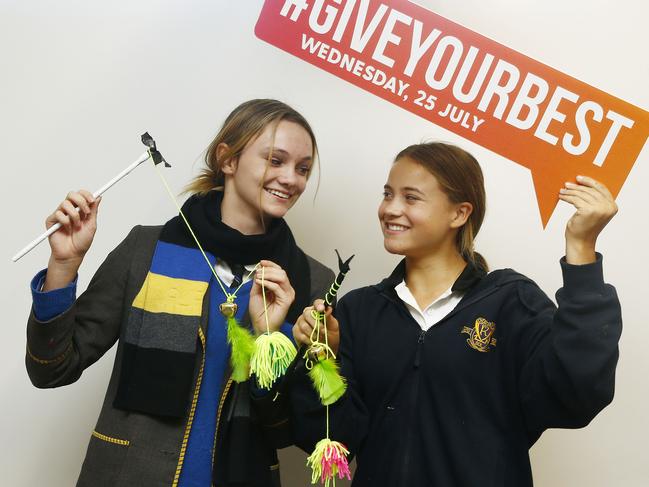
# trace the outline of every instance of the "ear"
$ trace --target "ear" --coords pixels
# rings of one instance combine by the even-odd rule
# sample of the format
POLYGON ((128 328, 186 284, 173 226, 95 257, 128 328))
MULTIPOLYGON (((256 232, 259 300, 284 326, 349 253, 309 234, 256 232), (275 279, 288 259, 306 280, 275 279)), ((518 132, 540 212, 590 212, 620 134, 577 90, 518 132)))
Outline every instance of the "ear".
POLYGON ((224 175, 232 175, 236 172, 237 162, 236 158, 231 158, 223 160, 226 156, 226 154, 230 151, 230 147, 225 143, 219 143, 216 149, 216 153, 217 161, 219 162, 221 171, 224 175))
POLYGON ((467 221, 473 210, 472 204, 468 202, 463 202, 456 205, 455 212, 451 221, 451 228, 459 228, 463 226, 467 221))

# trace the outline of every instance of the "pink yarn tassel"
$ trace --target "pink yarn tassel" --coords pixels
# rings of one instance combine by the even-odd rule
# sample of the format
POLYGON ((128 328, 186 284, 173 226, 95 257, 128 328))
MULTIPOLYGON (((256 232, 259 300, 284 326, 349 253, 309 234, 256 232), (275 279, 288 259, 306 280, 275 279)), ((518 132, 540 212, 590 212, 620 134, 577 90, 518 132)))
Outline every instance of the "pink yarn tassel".
POLYGON ((347 460, 346 455, 342 452, 334 445, 329 445, 325 451, 321 461, 322 469, 321 481, 324 483, 326 479, 332 478, 337 474, 340 479, 346 478, 351 480, 350 472, 347 460))
POLYGON ((336 475, 341 479, 346 478, 351 481, 351 476, 347 460, 347 456, 349 452, 342 443, 325 438, 319 441, 316 445, 314 450, 307 460, 307 465, 311 467, 312 471, 312 484, 314 484, 319 480, 325 487, 329 487, 331 482, 335 487, 335 479, 336 475))

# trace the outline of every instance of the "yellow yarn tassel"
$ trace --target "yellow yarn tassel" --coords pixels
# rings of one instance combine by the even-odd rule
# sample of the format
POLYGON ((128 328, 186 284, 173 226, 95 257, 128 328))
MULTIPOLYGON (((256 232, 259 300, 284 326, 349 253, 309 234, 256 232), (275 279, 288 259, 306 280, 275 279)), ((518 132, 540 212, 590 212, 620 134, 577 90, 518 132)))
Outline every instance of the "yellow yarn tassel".
POLYGON ((280 332, 274 332, 270 333, 266 332, 258 337, 255 342, 255 350, 250 361, 250 372, 255 375, 259 387, 265 389, 269 390, 277 379, 283 375, 297 354, 296 350, 290 339, 280 332))
POLYGON ((296 350, 290 339, 280 332, 270 332, 267 303, 264 283, 265 277, 265 268, 261 267, 261 286, 264 310, 264 315, 266 326, 266 332, 259 336, 255 341, 255 348, 250 361, 250 372, 255 375, 257 383, 260 388, 269 390, 277 379, 283 375, 297 354, 296 350))

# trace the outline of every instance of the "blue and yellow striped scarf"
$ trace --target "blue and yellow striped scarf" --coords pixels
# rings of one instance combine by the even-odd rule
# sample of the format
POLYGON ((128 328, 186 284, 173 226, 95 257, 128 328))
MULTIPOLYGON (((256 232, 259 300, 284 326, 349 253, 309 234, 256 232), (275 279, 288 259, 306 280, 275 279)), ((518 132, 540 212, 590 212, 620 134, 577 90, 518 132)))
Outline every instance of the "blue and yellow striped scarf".
MULTIPOLYGON (((121 378, 115 402, 115 407, 167 416, 183 416, 191 389, 191 380, 195 366, 199 323, 203 312, 203 303, 212 273, 199 250, 159 240, 156 246, 151 266, 142 287, 132 303, 124 335, 121 378)), ((216 260, 208 253, 212 266, 216 260)))
MULTIPOLYGON (((122 339, 120 381, 114 403, 116 408, 164 416, 181 417, 185 415, 191 394, 197 360, 198 336, 201 319, 208 319, 203 309, 212 272, 180 217, 176 217, 165 224, 156 246, 149 271, 141 288, 131 305, 122 339)), ((220 219, 221 193, 212 192, 205 196, 193 196, 182 206, 213 267, 217 255, 230 263, 248 264, 264 259, 273 260, 285 269, 296 292, 296 298, 286 318, 293 322, 308 303, 310 291, 310 273, 305 254, 298 248, 288 227, 283 220, 276 220, 266 234, 249 236, 243 235, 222 223, 220 219)))

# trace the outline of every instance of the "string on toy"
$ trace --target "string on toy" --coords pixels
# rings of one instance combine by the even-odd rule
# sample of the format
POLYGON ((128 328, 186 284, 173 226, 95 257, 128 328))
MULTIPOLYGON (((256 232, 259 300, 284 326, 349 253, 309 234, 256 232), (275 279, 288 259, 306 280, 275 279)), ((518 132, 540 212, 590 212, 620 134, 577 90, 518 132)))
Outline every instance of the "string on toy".
MULTIPOLYGON (((307 459, 307 464, 312 470, 312 485, 319 481, 327 487, 332 483, 335 487, 337 477, 351 479, 347 458, 349 452, 344 444, 330 439, 330 420, 329 407, 343 395, 346 389, 346 382, 339 372, 335 354, 329 345, 326 312, 320 312, 314 309, 310 311, 315 323, 310 338, 311 344, 304 354, 305 364, 306 369, 321 402, 325 406, 326 436, 316 444, 314 450, 307 459), (321 329, 325 340, 321 342, 321 329)), ((349 263, 354 256, 343 262, 337 250, 339 272, 325 296, 324 300, 327 306, 331 307, 343 281, 349 269, 349 263)))

